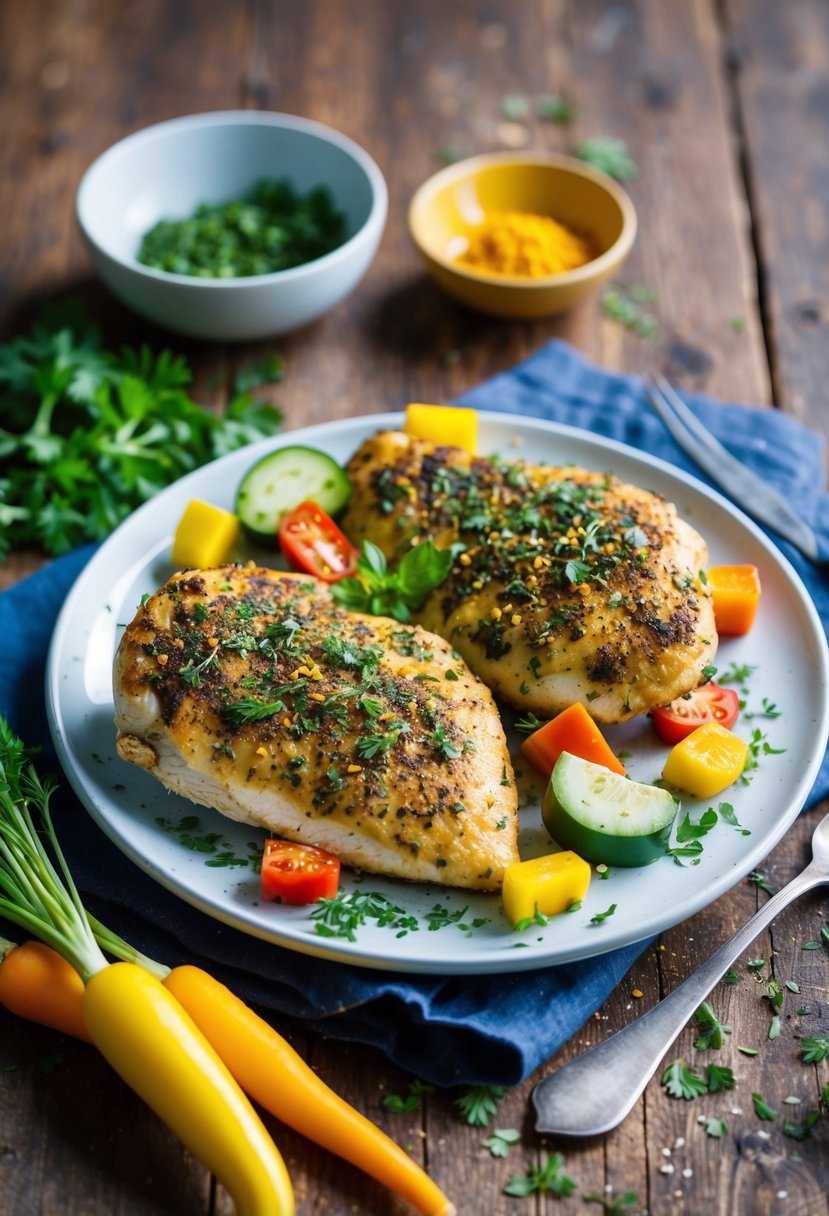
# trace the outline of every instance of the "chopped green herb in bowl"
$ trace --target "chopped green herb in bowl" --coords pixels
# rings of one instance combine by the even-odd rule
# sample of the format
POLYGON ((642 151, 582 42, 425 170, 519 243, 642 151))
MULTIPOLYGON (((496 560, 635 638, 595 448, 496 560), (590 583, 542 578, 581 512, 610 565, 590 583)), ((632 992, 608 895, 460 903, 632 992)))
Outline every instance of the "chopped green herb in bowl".
POLYGON ((267 274, 306 264, 336 249, 345 239, 344 217, 326 186, 318 186, 305 194, 298 192, 289 181, 262 178, 244 196, 216 204, 201 203, 188 218, 159 220, 144 236, 138 254, 138 262, 158 270, 205 278, 233 278, 267 274))
POLYGON ((98 157, 81 179, 76 198, 77 219, 96 269, 116 298, 155 324, 205 341, 255 341, 290 332, 316 320, 352 292, 372 262, 385 224, 389 194, 380 168, 361 147, 336 130, 294 115, 244 110, 191 115, 150 126, 123 139, 98 157))

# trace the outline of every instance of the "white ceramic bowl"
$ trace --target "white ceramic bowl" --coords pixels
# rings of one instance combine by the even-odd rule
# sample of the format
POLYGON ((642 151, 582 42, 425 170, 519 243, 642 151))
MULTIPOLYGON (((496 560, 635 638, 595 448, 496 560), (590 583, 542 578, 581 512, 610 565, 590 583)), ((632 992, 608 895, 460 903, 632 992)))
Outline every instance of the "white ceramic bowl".
POLYGON ((80 182, 76 200, 77 217, 96 267, 107 286, 129 308, 163 327, 194 337, 215 340, 257 340, 296 329, 316 319, 345 297, 359 282, 375 254, 386 221, 388 194, 383 175, 372 158, 349 138, 316 122, 287 114, 253 111, 219 111, 170 120, 137 132, 112 146, 91 165, 80 182), (243 195, 258 179, 286 179, 302 194, 321 184, 328 188, 338 209, 345 214, 346 240, 339 248, 304 265, 270 274, 228 279, 205 279, 159 271, 139 264, 135 257, 144 234, 161 218, 187 218, 201 202, 220 203, 243 195))

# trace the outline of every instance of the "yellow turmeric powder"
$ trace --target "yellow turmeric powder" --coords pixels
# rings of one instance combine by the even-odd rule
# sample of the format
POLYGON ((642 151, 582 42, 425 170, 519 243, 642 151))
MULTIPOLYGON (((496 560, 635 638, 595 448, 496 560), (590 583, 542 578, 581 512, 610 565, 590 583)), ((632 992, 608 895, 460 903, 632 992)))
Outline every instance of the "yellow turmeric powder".
POLYGON ((539 278, 562 273, 576 268, 590 261, 595 255, 589 241, 548 216, 516 211, 492 211, 471 235, 467 249, 458 257, 457 264, 473 271, 515 277, 539 278))

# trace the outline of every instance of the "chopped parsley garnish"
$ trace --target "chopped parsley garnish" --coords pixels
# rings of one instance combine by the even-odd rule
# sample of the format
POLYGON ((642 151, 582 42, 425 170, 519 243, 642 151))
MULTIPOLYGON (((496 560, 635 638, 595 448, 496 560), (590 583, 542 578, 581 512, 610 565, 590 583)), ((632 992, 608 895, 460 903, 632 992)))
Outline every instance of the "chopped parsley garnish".
POLYGON ((372 919, 380 927, 392 929, 400 937, 419 928, 417 918, 379 893, 355 891, 350 893, 342 892, 331 899, 321 899, 310 913, 310 918, 315 921, 315 931, 320 936, 331 938, 341 937, 352 942, 356 941, 356 930, 372 919))

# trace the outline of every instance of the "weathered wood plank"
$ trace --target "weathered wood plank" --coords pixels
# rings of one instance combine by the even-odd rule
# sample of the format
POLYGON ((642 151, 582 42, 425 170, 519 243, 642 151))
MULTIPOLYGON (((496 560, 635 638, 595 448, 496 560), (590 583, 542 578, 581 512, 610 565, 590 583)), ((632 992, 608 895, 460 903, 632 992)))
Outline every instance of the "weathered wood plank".
POLYGON ((787 411, 827 433, 828 428, 824 389, 829 375, 829 214, 826 206, 829 193, 829 10, 818 0, 801 0, 796 4, 776 4, 771 0, 727 0, 725 6, 732 42, 729 58, 745 140, 747 178, 762 270, 763 302, 767 313, 772 367, 778 403, 787 411))

